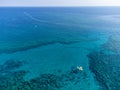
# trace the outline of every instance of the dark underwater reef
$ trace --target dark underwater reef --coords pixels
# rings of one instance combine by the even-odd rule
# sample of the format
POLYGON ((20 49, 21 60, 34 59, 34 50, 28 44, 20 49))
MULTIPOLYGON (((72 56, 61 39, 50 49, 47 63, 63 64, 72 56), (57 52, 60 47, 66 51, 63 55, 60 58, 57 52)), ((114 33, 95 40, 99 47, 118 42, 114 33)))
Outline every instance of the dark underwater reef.
POLYGON ((93 52, 95 51, 91 52, 88 56, 89 60, 89 66, 90 70, 95 74, 96 81, 97 80, 99 81, 101 86, 102 86, 102 90, 120 90, 120 55, 114 54, 106 54, 103 52, 93 52))
POLYGON ((116 35, 111 35, 108 40, 104 45, 103 43, 103 48, 109 50, 113 52, 118 53, 120 54, 120 34, 114 34, 116 35))
POLYGON ((117 34, 109 36, 108 41, 105 43, 99 48, 101 50, 97 51, 96 52, 97 48, 95 51, 94 50, 88 54, 89 62, 89 67, 91 71, 95 74, 95 78, 100 82, 100 84, 103 88, 103 90, 120 90, 120 35, 118 32, 117 34))
POLYGON ((57 40, 43 41, 38 41, 34 42, 36 41, 32 42, 32 41, 25 44, 23 42, 23 46, 20 42, 20 46, 18 41, 18 45, 12 45, 9 47, 4 48, 0 48, 0 54, 4 54, 2 53, 9 54, 18 52, 25 51, 36 48, 50 45, 56 44, 69 45, 78 43, 82 41, 87 41, 85 42, 90 41, 91 42, 92 41, 96 41, 100 39, 98 38, 91 38, 93 39, 85 38, 80 38, 82 39, 74 40, 68 40, 62 39, 64 40, 59 39, 61 40, 57 40))
MULTIPOLYGON (((28 72, 29 74, 29 71, 21 70, 16 70, 14 69, 19 68, 25 64, 24 61, 9 60, 7 61, 3 64, 0 67, 0 90, 58 90, 65 87, 66 86, 70 84, 68 83, 73 83, 71 84, 76 85, 83 80, 87 80, 88 76, 89 78, 88 74, 83 71, 82 72, 77 69, 75 68, 77 67, 71 67, 71 69, 69 71, 62 73, 61 74, 59 69, 58 72, 53 74, 54 73, 46 73, 42 74, 37 77, 26 81, 24 78, 24 77, 28 72)), ((87 84, 90 85, 90 83, 87 84)))
POLYGON ((39 47, 45 46, 53 44, 57 44, 57 43, 65 45, 74 44, 80 42, 77 40, 73 41, 54 41, 42 42, 30 43, 30 44, 17 47, 13 46, 15 47, 6 48, 2 49, 0 49, 0 54, 5 53, 9 54, 12 53, 23 51, 29 50, 32 49, 39 47))

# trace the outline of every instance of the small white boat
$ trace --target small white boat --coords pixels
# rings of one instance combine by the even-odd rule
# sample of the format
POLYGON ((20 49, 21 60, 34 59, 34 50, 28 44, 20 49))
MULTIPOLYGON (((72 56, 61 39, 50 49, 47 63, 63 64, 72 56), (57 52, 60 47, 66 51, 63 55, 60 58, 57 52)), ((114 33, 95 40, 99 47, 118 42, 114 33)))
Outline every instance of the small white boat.
POLYGON ((81 66, 77 66, 77 68, 79 71, 83 71, 83 67, 81 66))

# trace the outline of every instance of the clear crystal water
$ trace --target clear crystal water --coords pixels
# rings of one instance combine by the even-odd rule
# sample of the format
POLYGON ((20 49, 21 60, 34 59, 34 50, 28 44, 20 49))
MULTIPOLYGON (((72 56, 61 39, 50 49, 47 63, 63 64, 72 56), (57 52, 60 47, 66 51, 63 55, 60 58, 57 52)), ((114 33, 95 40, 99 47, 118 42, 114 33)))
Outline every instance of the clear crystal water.
POLYGON ((12 8, 8 7, 3 7, 5 8, 0 8, 0 90, 119 90, 120 84, 120 77, 119 79, 120 71, 120 38, 119 34, 120 26, 120 13, 119 11, 120 7, 75 7, 67 7, 69 8, 61 7, 50 7, 42 8, 27 7, 29 8, 16 7, 12 8), (77 69, 77 67, 82 67, 83 69, 82 71, 77 69))

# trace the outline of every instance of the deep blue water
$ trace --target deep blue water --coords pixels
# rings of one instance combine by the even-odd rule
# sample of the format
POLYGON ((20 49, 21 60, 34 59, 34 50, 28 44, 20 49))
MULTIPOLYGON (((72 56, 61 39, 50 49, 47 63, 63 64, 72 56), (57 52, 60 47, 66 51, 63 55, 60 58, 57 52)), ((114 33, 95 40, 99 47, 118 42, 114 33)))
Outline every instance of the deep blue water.
POLYGON ((120 77, 119 79, 120 71, 120 14, 120 10, 119 12, 120 7, 75 7, 48 7, 44 8, 22 7, 1 7, 0 10, 0 90, 120 90, 120 77), (82 71, 77 69, 78 66, 83 68, 82 71))

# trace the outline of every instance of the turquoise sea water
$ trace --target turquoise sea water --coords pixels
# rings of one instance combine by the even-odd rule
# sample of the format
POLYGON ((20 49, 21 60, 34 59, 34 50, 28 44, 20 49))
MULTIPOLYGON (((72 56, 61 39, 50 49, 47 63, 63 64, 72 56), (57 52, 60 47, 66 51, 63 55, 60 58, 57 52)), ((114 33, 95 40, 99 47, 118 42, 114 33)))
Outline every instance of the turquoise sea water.
POLYGON ((0 90, 120 90, 120 32, 120 10, 119 12, 120 7, 82 7, 74 8, 70 7, 68 8, 60 7, 55 8, 50 7, 46 8, 31 8, 33 7, 25 8, 13 8, 8 7, 4 8, 0 8, 0 90), (77 66, 80 66, 84 69, 81 71, 77 69, 77 66))

